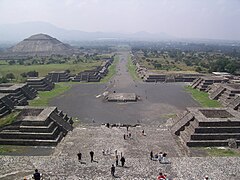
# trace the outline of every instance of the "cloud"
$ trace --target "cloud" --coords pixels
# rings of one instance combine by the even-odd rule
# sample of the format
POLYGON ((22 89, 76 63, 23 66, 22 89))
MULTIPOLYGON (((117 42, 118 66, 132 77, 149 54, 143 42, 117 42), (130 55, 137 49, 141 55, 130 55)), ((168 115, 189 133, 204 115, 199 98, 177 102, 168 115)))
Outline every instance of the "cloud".
POLYGON ((14 23, 30 21, 45 21, 67 29, 77 29, 87 31, 102 31, 133 32, 141 31, 158 32, 165 32, 178 37, 221 38, 236 38, 240 39, 240 25, 235 21, 240 18, 240 1, 236 0, 149 0, 33 0, 0 0, 0 24, 9 23, 14 23))

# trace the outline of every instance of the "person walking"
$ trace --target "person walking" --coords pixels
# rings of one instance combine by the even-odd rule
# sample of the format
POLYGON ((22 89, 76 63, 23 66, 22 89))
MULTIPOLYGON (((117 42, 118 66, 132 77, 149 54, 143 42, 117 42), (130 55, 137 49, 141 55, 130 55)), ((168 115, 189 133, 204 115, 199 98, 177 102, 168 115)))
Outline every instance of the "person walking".
POLYGON ((126 140, 126 135, 124 133, 123 138, 124 136, 124 140, 126 140))
POLYGON ((151 150, 150 155, 150 159, 153 160, 153 152, 151 150))
POLYGON ((115 174, 115 169, 114 164, 112 164, 111 170, 111 174, 114 178, 115 174))
POLYGON ((122 167, 124 167, 125 159, 123 155, 120 160, 121 162, 122 167))
POLYGON ((41 179, 41 175, 38 171, 38 169, 35 169, 35 173, 33 175, 33 179, 36 180, 40 180, 41 179))
POLYGON ((92 151, 90 151, 91 162, 93 162, 93 160, 94 152, 92 151))
POLYGON ((82 154, 80 152, 76 155, 78 156, 78 160, 80 163, 82 156, 82 154))
POLYGON ((116 155, 116 168, 118 166, 118 162, 119 160, 118 155, 116 155))

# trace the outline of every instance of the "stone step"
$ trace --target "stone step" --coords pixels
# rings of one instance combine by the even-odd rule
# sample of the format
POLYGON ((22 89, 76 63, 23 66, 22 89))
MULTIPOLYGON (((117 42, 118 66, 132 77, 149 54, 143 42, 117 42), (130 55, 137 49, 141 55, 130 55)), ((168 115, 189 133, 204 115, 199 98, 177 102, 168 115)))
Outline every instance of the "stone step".
POLYGON ((40 133, 40 132, 44 133, 48 133, 53 131, 53 130, 56 126, 55 122, 52 121, 48 126, 20 126, 20 131, 23 132, 35 132, 40 133))
POLYGON ((1 113, 0 114, 0 118, 3 117, 11 112, 11 110, 7 110, 1 113))
POLYGON ((233 127, 237 126, 240 127, 240 120, 238 121, 219 121, 203 122, 199 122, 199 126, 202 127, 233 127))
MULTIPOLYGON (((186 143, 188 147, 227 147, 228 145, 228 140, 203 140, 205 141, 197 140, 191 140, 186 143)), ((240 145, 240 140, 235 141, 237 142, 238 146, 240 145)))
POLYGON ((58 127, 57 125, 52 132, 48 133, 44 133, 40 132, 41 133, 33 132, 24 132, 9 130, 4 130, 0 132, 0 138, 3 139, 56 139, 56 138, 60 132, 59 128, 58 127))
POLYGON ((226 140, 232 138, 239 140, 240 140, 240 133, 216 133, 212 134, 214 133, 203 134, 197 133, 199 134, 195 134, 191 135, 191 140, 226 140))
POLYGON ((198 127, 195 129, 195 133, 239 133, 240 131, 240 127, 234 126, 236 127, 198 127))
POLYGON ((1 139, 0 137, 0 145, 14 145, 31 146, 56 146, 58 143, 63 137, 63 133, 61 132, 60 132, 56 139, 47 140, 41 139, 1 139))

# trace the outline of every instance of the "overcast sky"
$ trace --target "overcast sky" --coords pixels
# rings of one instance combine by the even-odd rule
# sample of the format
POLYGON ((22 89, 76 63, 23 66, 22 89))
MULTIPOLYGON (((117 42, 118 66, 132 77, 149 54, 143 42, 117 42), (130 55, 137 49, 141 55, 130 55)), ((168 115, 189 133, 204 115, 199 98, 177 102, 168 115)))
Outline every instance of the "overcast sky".
POLYGON ((155 33, 164 32, 175 37, 186 38, 200 38, 223 39, 236 39, 240 40, 240 0, 0 0, 0 24, 17 23, 31 21, 41 21, 48 22, 59 27, 67 29, 73 29, 85 31, 122 32, 132 32, 145 31, 155 33))

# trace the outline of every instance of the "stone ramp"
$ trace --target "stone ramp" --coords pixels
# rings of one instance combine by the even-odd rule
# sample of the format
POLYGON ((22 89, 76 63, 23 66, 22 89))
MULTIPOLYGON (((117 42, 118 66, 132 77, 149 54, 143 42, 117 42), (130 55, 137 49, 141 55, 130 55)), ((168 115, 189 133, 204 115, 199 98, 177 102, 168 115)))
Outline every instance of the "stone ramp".
POLYGON ((240 95, 236 95, 236 97, 226 106, 232 108, 235 110, 239 110, 240 102, 240 95))
POLYGON ((209 98, 213 100, 217 100, 226 89, 222 86, 220 85, 218 85, 217 89, 211 93, 209 94, 209 98))

